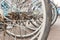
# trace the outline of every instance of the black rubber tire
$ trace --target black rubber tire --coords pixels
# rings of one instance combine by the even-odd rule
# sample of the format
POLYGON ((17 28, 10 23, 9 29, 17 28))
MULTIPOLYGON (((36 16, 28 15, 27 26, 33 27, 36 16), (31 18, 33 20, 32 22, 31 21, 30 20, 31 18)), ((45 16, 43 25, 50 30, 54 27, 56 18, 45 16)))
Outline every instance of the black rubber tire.
POLYGON ((42 1, 44 5, 42 6, 45 6, 45 10, 44 8, 46 15, 46 19, 45 17, 46 20, 44 26, 43 24, 44 28, 43 30, 44 30, 42 33, 42 35, 41 33, 38 40, 47 40, 47 39, 50 29, 52 17, 52 13, 51 8, 50 0, 42 0, 42 1))

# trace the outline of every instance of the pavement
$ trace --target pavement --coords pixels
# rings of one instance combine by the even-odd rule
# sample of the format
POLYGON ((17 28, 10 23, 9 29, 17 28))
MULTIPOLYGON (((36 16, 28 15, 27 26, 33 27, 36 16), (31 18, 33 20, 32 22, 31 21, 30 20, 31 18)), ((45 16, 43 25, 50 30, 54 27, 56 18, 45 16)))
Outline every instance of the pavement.
POLYGON ((58 16, 58 18, 56 22, 51 28, 49 35, 47 40, 60 40, 60 16, 58 16))

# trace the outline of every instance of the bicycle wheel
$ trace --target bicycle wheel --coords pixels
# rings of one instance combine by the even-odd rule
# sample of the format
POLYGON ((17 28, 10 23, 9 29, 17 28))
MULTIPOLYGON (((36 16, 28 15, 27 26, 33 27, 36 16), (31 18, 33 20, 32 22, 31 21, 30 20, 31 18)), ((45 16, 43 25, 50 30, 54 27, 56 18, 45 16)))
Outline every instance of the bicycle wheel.
MULTIPOLYGON (((20 12, 13 12, 15 16, 14 17, 12 16, 13 19, 10 19, 9 21, 12 21, 7 24, 7 27, 9 26, 12 26, 12 28, 8 29, 8 28, 6 28, 6 32, 10 35, 14 36, 16 38, 16 37, 19 37, 19 38, 30 38, 29 40, 35 40, 36 39, 36 40, 46 40, 47 37, 50 29, 50 25, 51 25, 51 13, 53 13, 51 12, 51 9, 50 9, 51 7, 50 7, 50 1, 47 0, 42 0, 40 1, 40 0, 36 0, 36 1, 34 1, 33 3, 39 3, 40 4, 41 3, 42 4, 40 8, 42 9, 43 12, 42 12, 43 14, 42 17, 43 17, 43 19, 41 25, 37 28, 28 22, 31 22, 31 20, 33 20, 33 19, 36 20, 37 18, 35 16, 32 15, 37 15, 38 16, 37 14, 39 13, 37 13, 35 14, 33 13, 33 10, 32 11, 29 11, 26 9, 25 11, 23 7, 26 7, 26 5, 25 6, 22 6, 23 9, 23 11, 21 9, 20 12), (35 30, 32 30, 26 27, 28 25, 28 27, 32 27, 35 28, 35 30), (15 19, 18 16, 20 19, 18 20, 18 19, 15 19), (26 15, 25 17, 24 15, 26 15), (10 23, 13 22, 13 23, 10 23), (12 25, 12 24, 14 24, 12 25), (17 14, 16 13, 17 13, 17 14), (29 14, 28 14, 29 13, 29 14), (16 14, 16 15, 15 15, 16 14), (17 16, 16 16, 17 15, 17 16), (15 18, 14 18, 15 17, 15 18), (27 22, 27 23, 26 23, 27 22), (19 29, 19 30, 18 30, 19 29)), ((25 3, 24 3, 24 1, 22 1, 24 4, 26 3, 27 4, 30 3, 30 1, 27 2, 25 1, 25 3)), ((37 12, 40 12, 39 14, 41 13, 41 11, 37 11, 37 12)), ((34 4, 32 4, 33 6, 36 6, 34 4)), ((27 7, 30 7, 31 5, 29 4, 30 6, 27 7)), ((32 0, 31 0, 32 1, 32 0)), ((20 3, 20 2, 19 2, 20 3)), ((36 4, 37 5, 37 4, 36 4)), ((19 6, 18 7, 19 7, 19 6)), ((35 8, 36 9, 36 8, 35 8)), ((25 40, 26 40, 26 39, 25 40)))
POLYGON ((51 1, 52 9, 52 19, 51 26, 56 22, 58 15, 57 9, 56 5, 52 2, 51 1))

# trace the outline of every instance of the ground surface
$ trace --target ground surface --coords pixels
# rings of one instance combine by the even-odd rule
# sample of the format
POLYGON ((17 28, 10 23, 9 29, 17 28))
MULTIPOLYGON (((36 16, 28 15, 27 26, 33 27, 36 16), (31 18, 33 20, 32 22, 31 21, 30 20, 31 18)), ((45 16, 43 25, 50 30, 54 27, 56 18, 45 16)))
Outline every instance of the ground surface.
POLYGON ((60 18, 59 16, 56 22, 51 28, 48 38, 48 40, 60 40, 60 18))

